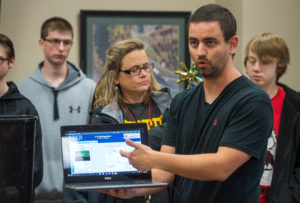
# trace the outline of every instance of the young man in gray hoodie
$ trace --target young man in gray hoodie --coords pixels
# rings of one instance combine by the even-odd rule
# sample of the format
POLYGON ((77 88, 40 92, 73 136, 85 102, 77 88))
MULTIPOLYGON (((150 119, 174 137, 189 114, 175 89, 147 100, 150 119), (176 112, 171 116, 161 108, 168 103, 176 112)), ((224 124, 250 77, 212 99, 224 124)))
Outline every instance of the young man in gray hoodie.
POLYGON ((92 101, 95 85, 94 81, 87 78, 79 68, 67 61, 73 42, 73 30, 71 24, 63 18, 58 17, 54 17, 45 21, 41 28, 41 38, 39 41, 39 45, 44 54, 44 59, 30 76, 17 85, 20 90, 35 106, 40 116, 43 138, 42 142, 43 152, 43 160, 44 168, 42 181, 35 191, 35 202, 86 202, 83 196, 78 192, 67 190, 63 188, 63 173, 60 131, 60 126, 65 125, 88 124, 89 111, 92 101))

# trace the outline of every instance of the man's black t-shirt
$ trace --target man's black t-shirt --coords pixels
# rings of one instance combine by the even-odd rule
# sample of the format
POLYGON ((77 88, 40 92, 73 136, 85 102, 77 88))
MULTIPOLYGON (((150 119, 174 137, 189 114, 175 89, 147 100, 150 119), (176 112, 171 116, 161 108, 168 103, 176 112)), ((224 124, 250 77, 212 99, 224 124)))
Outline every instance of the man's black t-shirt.
MULTIPOLYGON (((230 147, 245 152, 253 157, 234 172, 234 173, 223 182, 213 181, 199 181, 186 178, 176 175, 174 185, 178 190, 185 203, 202 202, 238 202, 249 203, 258 202, 259 192, 260 191, 259 184, 263 168, 267 138, 272 129, 273 118, 272 107, 269 97, 245 77, 241 76, 229 84, 212 104, 206 103, 202 83, 196 87, 179 94, 173 99, 169 112, 167 114, 167 124, 165 130, 166 133, 163 140, 164 145, 174 146, 176 154, 189 154, 216 153, 219 146, 230 147)), ((177 194, 173 194, 173 202, 181 202, 177 194)))

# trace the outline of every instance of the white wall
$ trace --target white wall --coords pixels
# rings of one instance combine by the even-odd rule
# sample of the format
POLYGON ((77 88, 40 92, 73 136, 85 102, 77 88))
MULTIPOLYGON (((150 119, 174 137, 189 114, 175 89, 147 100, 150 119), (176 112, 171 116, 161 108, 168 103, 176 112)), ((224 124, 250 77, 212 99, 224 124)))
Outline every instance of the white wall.
POLYGON ((244 73, 243 60, 244 50, 248 41, 255 35, 262 32, 273 32, 282 36, 287 42, 290 49, 291 57, 291 64, 288 68, 287 73, 280 80, 300 92, 300 81, 298 78, 300 75, 300 57, 298 53, 300 48, 300 23, 298 22, 300 18, 300 0, 193 0, 53 0, 49 1, 43 0, 2 0, 2 7, 0 17, 0 32, 6 34, 13 40, 16 50, 16 64, 9 74, 8 79, 17 82, 27 77, 36 67, 38 63, 43 59, 43 55, 38 46, 40 27, 44 20, 53 16, 60 16, 67 19, 73 25, 75 34, 74 43, 69 60, 78 65, 79 65, 79 53, 80 49, 79 36, 80 31, 79 22, 79 14, 80 10, 115 10, 138 11, 193 11, 202 5, 209 3, 218 3, 230 9, 237 19, 238 29, 238 34, 240 38, 240 42, 235 59, 236 66, 244 73))

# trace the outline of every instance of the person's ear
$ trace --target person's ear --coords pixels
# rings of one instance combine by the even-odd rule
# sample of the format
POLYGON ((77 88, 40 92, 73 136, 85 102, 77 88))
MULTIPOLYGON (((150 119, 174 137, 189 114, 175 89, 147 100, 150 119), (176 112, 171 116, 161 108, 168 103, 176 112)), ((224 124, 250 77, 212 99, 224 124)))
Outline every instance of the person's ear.
POLYGON ((15 58, 14 57, 12 58, 8 61, 8 66, 10 70, 13 66, 15 62, 15 58))
POLYGON ((114 80, 114 83, 116 86, 120 84, 119 80, 119 76, 116 76, 114 80))
POLYGON ((229 50, 231 55, 234 55, 236 51, 238 43, 238 39, 239 40, 237 35, 235 35, 229 39, 229 50))
POLYGON ((38 41, 40 49, 43 50, 45 41, 43 39, 39 39, 39 41, 38 41))

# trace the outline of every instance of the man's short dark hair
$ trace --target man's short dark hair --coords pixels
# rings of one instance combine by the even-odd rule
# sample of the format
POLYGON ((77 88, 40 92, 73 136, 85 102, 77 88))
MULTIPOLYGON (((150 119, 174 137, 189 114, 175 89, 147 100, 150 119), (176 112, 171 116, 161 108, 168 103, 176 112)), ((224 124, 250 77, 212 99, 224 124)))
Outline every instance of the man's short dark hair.
POLYGON ((49 31, 69 32, 72 34, 72 38, 73 36, 73 29, 71 24, 66 20, 60 17, 53 17, 48 19, 42 24, 41 31, 41 39, 46 39, 46 38, 48 35, 49 31))
POLYGON ((11 61, 12 58, 15 58, 15 53, 13 43, 6 35, 0 33, 0 44, 5 50, 8 60, 9 61, 11 61))
POLYGON ((237 26, 236 25, 236 20, 232 13, 228 10, 228 9, 216 4, 208 4, 197 9, 191 16, 189 20, 187 28, 189 29, 189 27, 190 23, 205 22, 209 22, 216 21, 220 23, 221 29, 223 33, 225 41, 228 42, 231 37, 235 35, 236 35, 237 26))

